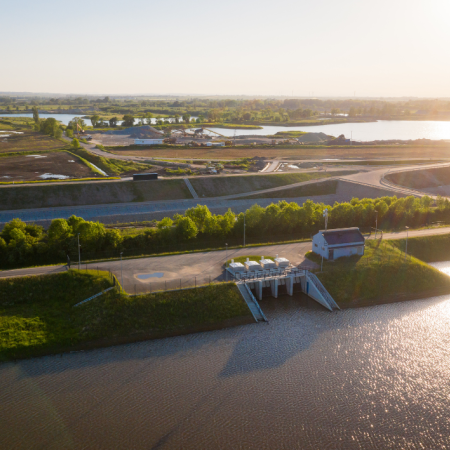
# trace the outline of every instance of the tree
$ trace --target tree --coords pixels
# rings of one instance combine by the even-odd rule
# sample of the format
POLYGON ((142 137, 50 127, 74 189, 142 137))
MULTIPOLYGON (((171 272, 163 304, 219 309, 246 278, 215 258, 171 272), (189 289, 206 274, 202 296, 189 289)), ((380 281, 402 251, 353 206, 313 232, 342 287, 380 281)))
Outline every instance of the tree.
POLYGON ((197 205, 196 207, 192 207, 185 211, 185 216, 190 218, 195 224, 199 232, 203 232, 206 222, 206 220, 212 216, 211 213, 206 205, 197 205))
POLYGON ((100 116, 98 115, 94 115, 90 117, 91 122, 93 127, 95 128, 100 120, 100 116))
POLYGON ((122 126, 130 127, 134 125, 134 122, 135 118, 131 115, 124 115, 123 118, 122 126))
POLYGON ((53 118, 48 118, 44 121, 40 122, 40 131, 48 135, 57 137, 55 136, 60 133, 58 131, 60 128, 59 122, 55 119, 53 118))
POLYGON ((53 219, 48 230, 48 236, 51 241, 58 241, 65 238, 69 236, 72 230, 68 223, 66 219, 53 219))
POLYGON ((39 112, 37 106, 34 106, 32 109, 34 122, 37 124, 39 124, 40 120, 39 116, 39 112))
POLYGON ((116 127, 117 125, 118 118, 117 117, 113 117, 109 119, 110 128, 111 127, 116 127))
POLYGON ((11 238, 11 234, 13 230, 17 229, 23 232, 25 232, 26 228, 26 223, 19 219, 13 219, 5 225, 3 229, 1 234, 3 239, 8 243, 11 238))
POLYGON ((184 114, 183 114, 182 118, 185 123, 189 124, 190 122, 190 118, 191 118, 190 114, 186 113, 184 114))
POLYGON ((74 148, 80 148, 80 144, 78 139, 74 138, 71 143, 74 148))
POLYGON ((181 217, 177 222, 176 228, 176 232, 179 237, 183 240, 187 240, 195 238, 198 234, 198 230, 194 222, 188 217, 181 217))

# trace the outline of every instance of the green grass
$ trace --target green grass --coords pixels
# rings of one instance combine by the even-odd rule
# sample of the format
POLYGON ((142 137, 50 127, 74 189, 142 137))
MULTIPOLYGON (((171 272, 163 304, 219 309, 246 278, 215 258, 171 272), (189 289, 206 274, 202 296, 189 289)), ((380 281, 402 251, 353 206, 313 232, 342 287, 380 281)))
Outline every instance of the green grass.
POLYGON ((86 343, 95 345, 97 341, 113 343, 116 338, 129 338, 137 340, 148 333, 175 331, 219 323, 233 318, 249 316, 249 310, 234 284, 212 285, 195 289, 160 293, 130 297, 113 290, 76 308, 74 305, 111 286, 112 282, 108 273, 92 271, 71 271, 50 275, 4 279, 0 279, 0 362, 8 360, 66 351, 82 347, 86 343))
POLYGON ((94 183, 39 185, 11 187, 0 189, 0 210, 53 207, 58 206, 92 205, 99 204, 166 200, 186 199, 192 197, 183 179, 174 179, 172 180, 157 180, 133 182, 133 181, 94 183))
MULTIPOLYGON (((421 294, 425 296, 437 291, 441 293, 450 293, 450 278, 427 264, 413 257, 404 258, 404 253, 390 243, 371 240, 366 242, 366 249, 364 257, 357 257, 341 258, 335 261, 329 262, 324 260, 324 272, 317 275, 331 295, 340 305, 356 305, 361 302, 365 304, 376 303, 388 299, 395 301, 408 296, 419 298, 421 294)), ((321 258, 317 255, 310 252, 306 256, 320 265, 321 258)))
POLYGON ((260 194, 251 195, 244 197, 240 197, 240 199, 247 199, 270 198, 281 198, 283 199, 310 196, 331 195, 336 193, 337 184, 337 180, 330 180, 328 181, 285 189, 283 190, 271 192, 260 194))
POLYGON ((132 173, 141 172, 150 170, 153 166, 149 164, 136 163, 132 161, 127 161, 110 158, 107 158, 93 154, 82 148, 76 149, 71 148, 71 152, 83 159, 96 166, 108 174, 115 175, 126 175, 132 173))
MULTIPOLYGON (((425 236, 409 238, 408 241, 408 254, 409 254, 423 261, 427 262, 450 261, 450 234, 445 234, 443 235, 425 236)), ((388 243, 401 251, 405 251, 406 239, 398 239, 396 240, 389 240, 388 243)))
POLYGON ((352 171, 340 171, 338 172, 317 172, 295 173, 290 173, 266 175, 248 175, 228 177, 211 177, 193 178, 189 180, 200 197, 211 197, 242 193, 272 188, 311 180, 344 175, 355 173, 352 171))

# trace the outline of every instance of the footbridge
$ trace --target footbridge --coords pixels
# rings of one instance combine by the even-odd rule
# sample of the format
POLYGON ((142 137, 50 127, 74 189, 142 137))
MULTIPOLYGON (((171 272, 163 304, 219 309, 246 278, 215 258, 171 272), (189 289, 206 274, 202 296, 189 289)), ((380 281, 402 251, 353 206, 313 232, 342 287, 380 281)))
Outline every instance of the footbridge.
POLYGON ((338 305, 317 277, 316 275, 306 269, 302 269, 294 267, 289 267, 258 271, 251 271, 234 273, 230 270, 236 281, 238 288, 247 304, 254 317, 256 322, 267 321, 267 320, 258 302, 263 299, 263 288, 270 288, 269 292, 272 297, 277 298, 281 287, 287 294, 291 296, 296 292, 302 292, 304 293, 330 311, 340 310, 338 305))

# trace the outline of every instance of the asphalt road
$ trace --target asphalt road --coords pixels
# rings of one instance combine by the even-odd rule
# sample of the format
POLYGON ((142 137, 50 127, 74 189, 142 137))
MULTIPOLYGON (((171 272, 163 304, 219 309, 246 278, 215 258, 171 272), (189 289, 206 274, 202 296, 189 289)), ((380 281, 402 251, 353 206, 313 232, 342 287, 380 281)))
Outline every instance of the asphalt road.
MULTIPOLYGON (((310 267, 315 265, 304 258, 304 254, 311 249, 311 241, 300 243, 273 245, 216 251, 131 259, 85 264, 81 264, 81 269, 89 269, 110 270, 121 281, 123 274, 123 283, 125 290, 129 293, 149 292, 157 289, 187 287, 196 284, 198 285, 216 281, 223 281, 226 275, 223 266, 226 260, 245 255, 255 255, 273 257, 277 254, 288 259, 294 266, 310 267), (143 276, 148 278, 138 278, 143 276)), ((0 278, 57 273, 66 270, 66 266, 47 266, 32 268, 20 269, 0 272, 0 278)), ((408 237, 437 235, 450 233, 450 227, 443 227, 408 231, 408 237)), ((401 232, 383 233, 383 239, 394 239, 405 238, 407 234, 406 230, 401 232)), ((77 264, 73 262, 71 268, 76 268, 77 264)))

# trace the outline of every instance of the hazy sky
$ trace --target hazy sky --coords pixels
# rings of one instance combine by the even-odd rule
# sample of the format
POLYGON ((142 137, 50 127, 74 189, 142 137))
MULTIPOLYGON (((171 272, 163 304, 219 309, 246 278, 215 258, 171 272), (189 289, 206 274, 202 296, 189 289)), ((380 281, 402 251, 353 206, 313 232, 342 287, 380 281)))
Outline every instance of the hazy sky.
POLYGON ((307 0, 230 0, 221 2, 208 0, 77 0, 5 1, 1 3, 1 19, 0 91, 19 91, 106 94, 160 93, 322 96, 401 96, 450 97, 450 62, 448 55, 450 40, 450 0, 307 0))

